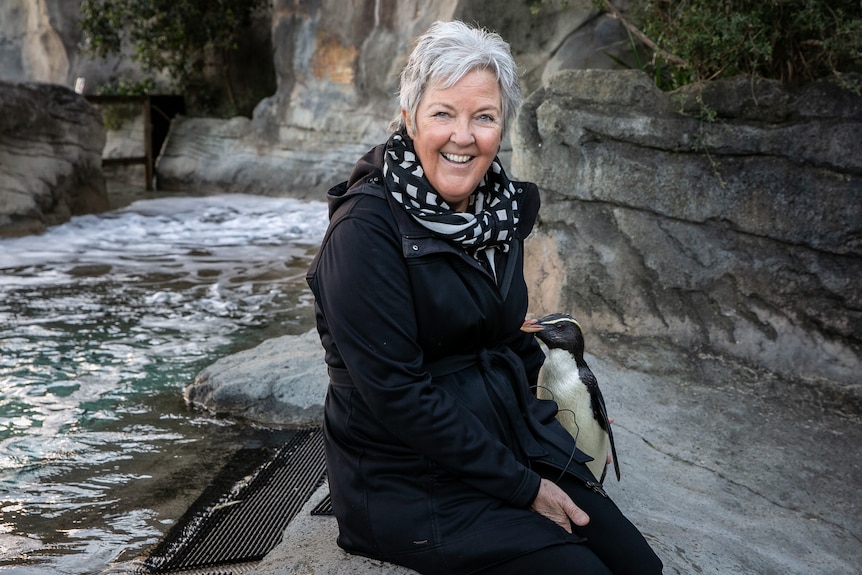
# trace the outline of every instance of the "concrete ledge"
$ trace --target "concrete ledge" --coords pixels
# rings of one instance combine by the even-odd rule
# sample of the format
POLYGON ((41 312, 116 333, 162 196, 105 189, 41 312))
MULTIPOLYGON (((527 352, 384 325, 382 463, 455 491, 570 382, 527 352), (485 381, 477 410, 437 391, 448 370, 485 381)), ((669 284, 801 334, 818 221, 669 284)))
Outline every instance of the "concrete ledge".
POLYGON ((336 540, 338 531, 336 519, 331 516, 313 516, 309 513, 329 492, 328 485, 324 484, 312 496, 293 521, 286 528, 282 542, 266 556, 263 561, 250 573, 257 575, 418 575, 415 571, 395 565, 350 554, 337 547, 336 540))

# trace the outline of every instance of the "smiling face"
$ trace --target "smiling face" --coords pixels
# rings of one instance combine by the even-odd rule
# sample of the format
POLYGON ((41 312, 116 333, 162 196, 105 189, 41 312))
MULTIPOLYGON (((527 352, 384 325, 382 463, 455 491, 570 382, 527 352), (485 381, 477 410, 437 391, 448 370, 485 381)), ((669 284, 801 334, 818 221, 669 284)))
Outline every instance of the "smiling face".
POLYGON ((492 71, 479 69, 469 72, 451 87, 429 86, 417 108, 415 126, 406 111, 402 111, 406 126, 427 179, 436 192, 455 210, 466 211, 469 197, 478 186, 498 152, 502 137, 502 101, 499 85, 492 71))

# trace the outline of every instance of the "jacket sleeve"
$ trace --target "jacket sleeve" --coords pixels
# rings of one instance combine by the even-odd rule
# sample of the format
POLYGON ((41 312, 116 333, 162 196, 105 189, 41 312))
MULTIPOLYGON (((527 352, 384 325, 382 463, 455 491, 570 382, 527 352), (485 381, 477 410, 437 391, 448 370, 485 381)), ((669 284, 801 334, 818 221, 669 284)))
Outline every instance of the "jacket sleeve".
POLYGON ((417 326, 414 309, 428 302, 413 301, 407 269, 401 253, 401 239, 385 216, 390 209, 384 200, 367 196, 356 202, 349 217, 341 218, 318 255, 316 272, 310 282, 333 343, 357 390, 375 419, 391 436, 481 491, 520 507, 529 506, 538 491, 540 476, 517 461, 513 453, 488 432, 478 419, 441 388, 432 384, 431 375, 423 368, 423 353, 417 342, 417 326))

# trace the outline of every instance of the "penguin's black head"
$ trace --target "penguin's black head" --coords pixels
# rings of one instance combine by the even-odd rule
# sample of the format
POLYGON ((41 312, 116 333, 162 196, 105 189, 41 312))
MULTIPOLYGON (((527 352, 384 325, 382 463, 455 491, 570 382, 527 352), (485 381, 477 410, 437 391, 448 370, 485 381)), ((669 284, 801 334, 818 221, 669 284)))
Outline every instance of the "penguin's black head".
POLYGON ((556 313, 544 317, 536 321, 526 321, 521 330, 533 334, 551 349, 564 349, 570 351, 577 357, 583 355, 584 347, 583 333, 580 325, 571 315, 556 313))

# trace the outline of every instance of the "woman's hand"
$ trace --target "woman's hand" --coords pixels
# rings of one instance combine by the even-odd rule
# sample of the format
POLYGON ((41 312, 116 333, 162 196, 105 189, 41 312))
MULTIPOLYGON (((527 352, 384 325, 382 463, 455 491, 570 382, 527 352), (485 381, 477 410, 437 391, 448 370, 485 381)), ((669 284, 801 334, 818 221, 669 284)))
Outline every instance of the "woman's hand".
POLYGON ((584 511, 577 507, 568 495, 554 483, 542 477, 538 493, 531 506, 531 510, 536 512, 550 519, 568 532, 572 534, 571 521, 580 526, 585 526, 589 521, 589 517, 584 511))

